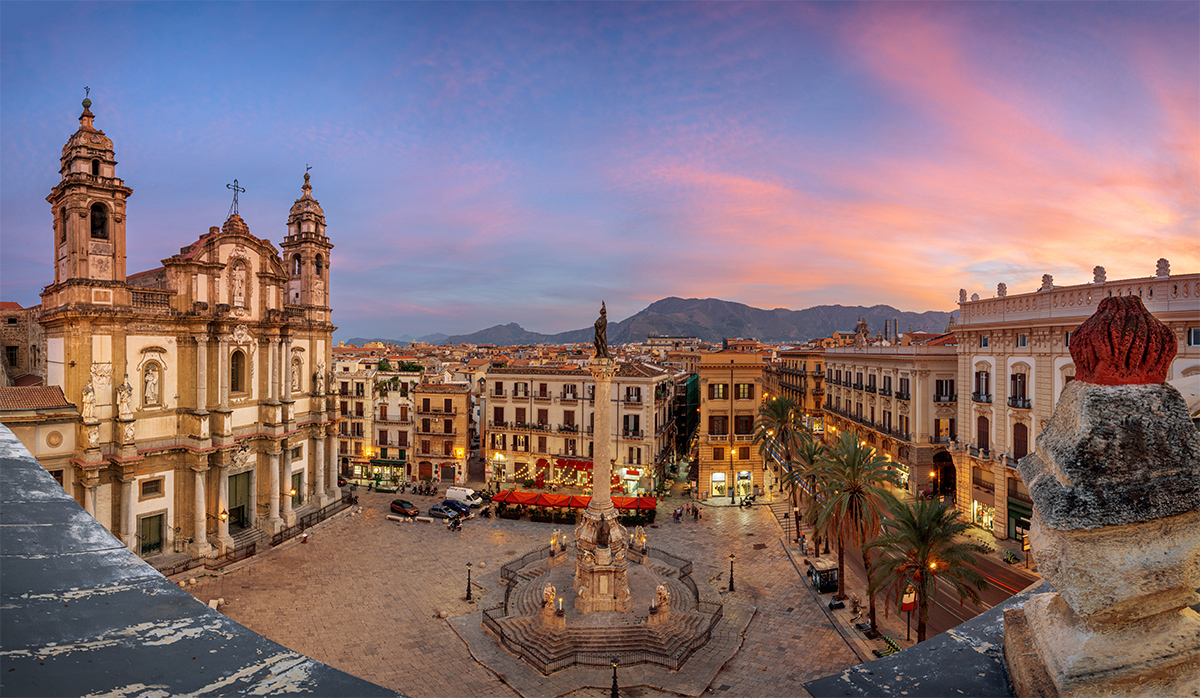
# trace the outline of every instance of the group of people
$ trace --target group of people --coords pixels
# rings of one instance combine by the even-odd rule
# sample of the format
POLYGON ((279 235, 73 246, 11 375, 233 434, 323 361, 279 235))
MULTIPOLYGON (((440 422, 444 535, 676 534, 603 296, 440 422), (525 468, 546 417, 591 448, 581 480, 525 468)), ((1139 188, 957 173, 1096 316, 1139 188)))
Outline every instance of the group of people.
POLYGON ((689 503, 682 507, 676 508, 673 514, 673 519, 676 523, 680 523, 685 516, 690 516, 694 522, 699 521, 702 517, 702 513, 700 507, 695 504, 689 503))

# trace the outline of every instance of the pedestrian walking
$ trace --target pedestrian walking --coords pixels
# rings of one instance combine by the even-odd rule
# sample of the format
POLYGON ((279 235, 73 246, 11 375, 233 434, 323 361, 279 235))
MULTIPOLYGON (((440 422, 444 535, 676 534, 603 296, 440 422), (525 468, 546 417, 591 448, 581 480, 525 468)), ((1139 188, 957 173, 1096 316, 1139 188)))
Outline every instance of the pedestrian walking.
POLYGON ((692 513, 693 521, 697 523, 699 516, 699 511, 698 507, 693 507, 692 513))

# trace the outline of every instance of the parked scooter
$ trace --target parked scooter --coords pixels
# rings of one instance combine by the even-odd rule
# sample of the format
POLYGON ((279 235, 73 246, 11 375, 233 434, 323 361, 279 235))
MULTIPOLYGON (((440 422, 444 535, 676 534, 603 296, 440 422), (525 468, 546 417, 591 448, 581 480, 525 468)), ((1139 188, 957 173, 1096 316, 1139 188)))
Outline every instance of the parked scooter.
POLYGON ((481 509, 480 513, 482 517, 487 518, 491 518, 491 512, 490 505, 481 509))
POLYGON ((740 508, 748 508, 752 506, 757 495, 749 495, 742 499, 739 505, 740 508))
POLYGON ((462 521, 460 517, 452 517, 449 521, 447 525, 447 530, 453 532, 462 530, 462 521))

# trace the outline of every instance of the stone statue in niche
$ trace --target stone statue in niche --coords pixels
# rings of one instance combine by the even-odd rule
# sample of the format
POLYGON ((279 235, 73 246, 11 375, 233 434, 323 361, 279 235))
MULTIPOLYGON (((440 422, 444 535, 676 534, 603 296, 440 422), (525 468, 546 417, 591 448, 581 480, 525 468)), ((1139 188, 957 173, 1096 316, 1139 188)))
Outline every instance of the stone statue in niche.
POLYGON ((967 291, 964 289, 959 289, 959 296, 958 303, 965 303, 967 300, 967 291))
POLYGON ((292 392, 300 392, 300 378, 302 366, 301 362, 298 359, 293 361, 291 376, 291 388, 292 392))
POLYGON ((119 414, 120 419, 132 419, 131 401, 133 389, 128 380, 128 374, 125 374, 122 384, 118 386, 117 391, 119 414))
POLYGON ((144 404, 149 405, 154 405, 158 404, 159 398, 159 374, 157 365, 151 364, 146 369, 144 383, 144 404))
POLYGON ((90 379, 83 389, 82 398, 82 417, 85 422, 95 420, 95 392, 92 385, 92 380, 90 379))
POLYGON ((246 272, 244 266, 238 265, 233 269, 232 276, 232 305, 242 306, 245 302, 245 294, 246 272))
POLYGON ((607 317, 605 304, 602 300, 602 306, 600 311, 600 315, 594 324, 595 331, 594 336, 595 358, 608 359, 611 357, 607 343, 607 317))

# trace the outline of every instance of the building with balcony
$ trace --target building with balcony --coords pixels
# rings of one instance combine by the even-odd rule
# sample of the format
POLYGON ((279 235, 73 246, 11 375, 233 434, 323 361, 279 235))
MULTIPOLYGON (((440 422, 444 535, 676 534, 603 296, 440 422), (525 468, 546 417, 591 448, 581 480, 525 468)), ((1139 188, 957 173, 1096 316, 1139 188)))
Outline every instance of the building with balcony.
POLYGON ((939 336, 925 345, 829 348, 825 350, 825 380, 828 392, 824 406, 827 442, 836 439, 844 432, 850 432, 893 462, 904 486, 913 495, 925 492, 954 492, 956 474, 950 449, 957 435, 957 351, 951 334, 939 336))
POLYGON ((766 470, 757 445, 753 443, 754 423, 763 400, 765 363, 762 354, 725 351, 702 353, 698 367, 700 404, 696 456, 697 488, 702 499, 713 497, 743 497, 751 494, 776 492, 778 474, 766 470))
POLYGON ((1154 276, 1108 282, 1103 268, 1097 266, 1092 283, 1056 287, 1048 275, 1036 292, 1010 295, 1001 283, 994 298, 967 300, 966 291, 960 292, 959 317, 955 333, 959 336, 957 381, 960 388, 957 412, 961 432, 953 454, 957 473, 957 504, 974 523, 993 532, 999 538, 1019 538, 1028 528, 1033 504, 1016 471, 1016 463, 1034 448, 1035 440, 1048 423, 1059 394, 1076 373, 1069 349, 1072 332, 1095 311, 1102 298, 1137 295, 1148 310, 1175 332, 1179 345, 1168 375, 1168 382, 1190 382, 1200 388, 1200 274, 1171 275, 1166 260, 1160 260, 1154 276))
POLYGON ((779 363, 768 366, 765 375, 766 390, 772 395, 782 396, 792 399, 800 413, 804 424, 818 434, 824 433, 823 409, 825 394, 825 362, 824 351, 820 349, 786 349, 779 352, 779 363))
MULTIPOLYGON (((483 449, 487 458, 488 480, 532 480, 536 482, 586 486, 591 483, 591 460, 594 447, 594 382, 590 372, 578 366, 563 367, 527 366, 523 367, 492 367, 487 376, 482 394, 483 449)), ((622 486, 627 492, 653 490, 665 475, 666 465, 674 454, 675 423, 673 415, 674 385, 669 372, 649 363, 620 363, 612 382, 610 413, 612 448, 622 486)))
POLYGON ((463 484, 467 478, 467 461, 469 450, 470 404, 471 389, 467 385, 422 383, 410 390, 413 406, 413 442, 407 454, 405 471, 410 481, 429 478, 445 483, 463 484))

